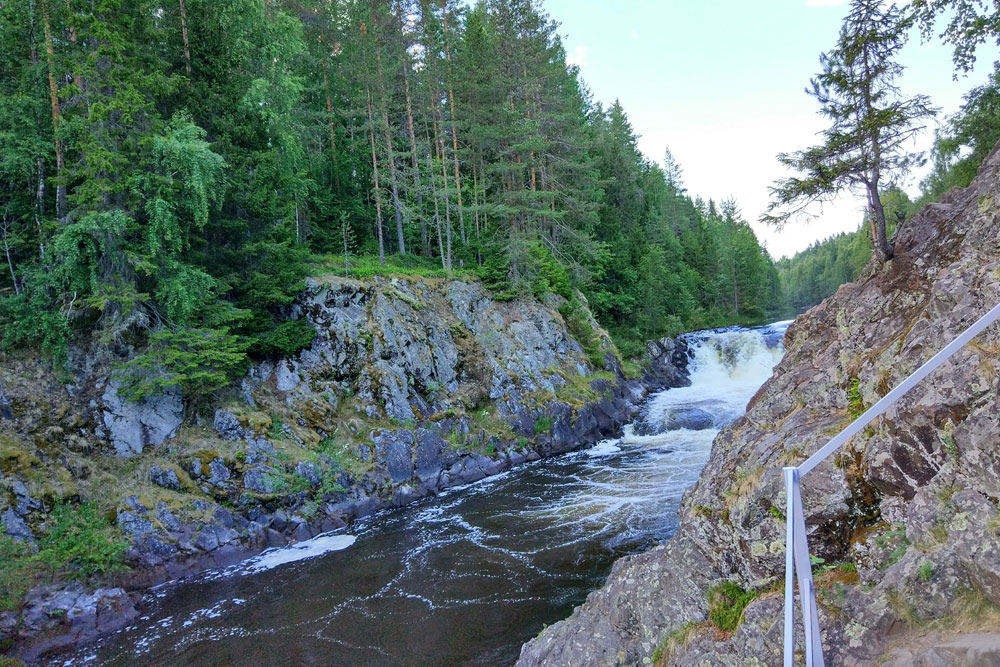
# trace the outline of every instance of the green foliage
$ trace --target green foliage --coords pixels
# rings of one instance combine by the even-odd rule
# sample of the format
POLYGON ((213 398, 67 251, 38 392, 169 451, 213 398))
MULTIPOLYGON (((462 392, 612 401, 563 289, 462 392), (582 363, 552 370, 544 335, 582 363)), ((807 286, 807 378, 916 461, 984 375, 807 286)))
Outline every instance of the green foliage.
POLYGON ((586 307, 573 295, 569 300, 560 305, 559 310, 565 321, 570 334, 582 347, 591 365, 596 368, 604 368, 604 354, 601 337, 591 324, 586 307))
POLYGON ((176 388, 188 399, 197 399, 227 385, 233 377, 245 370, 247 361, 245 354, 246 344, 237 337, 219 329, 193 329, 162 330, 151 335, 148 349, 118 369, 117 375, 126 396, 131 400, 138 400, 176 388))
POLYGON ((253 345, 256 352, 263 355, 284 356, 290 356, 310 346, 316 336, 316 330, 305 320, 287 320, 282 322, 269 331, 262 332, 256 336, 253 345))
POLYGON ((928 561, 923 561, 918 568, 918 574, 921 580, 925 582, 929 581, 933 576, 935 568, 933 564, 928 561))
MULTIPOLYGON (((295 354, 315 336, 305 322, 285 319, 309 272, 362 278, 405 275, 482 281, 498 299, 584 294, 599 322, 625 337, 622 348, 639 354, 642 341, 696 326, 760 318, 774 310, 773 265, 733 206, 702 205, 684 194, 678 165, 669 157, 666 172, 643 156, 623 108, 593 104, 575 68, 569 68, 556 24, 531 3, 497 4, 417 3, 402 22, 391 4, 255 3, 227 0, 165 4, 156 0, 103 0, 99 3, 47 3, 47 30, 42 30, 39 3, 6 3, 0 7, 0 176, 4 184, 0 237, 7 265, 0 273, 0 343, 6 351, 34 346, 62 364, 69 342, 90 341, 115 352, 135 348, 143 353, 120 371, 134 398, 176 386, 196 398, 225 385, 253 357, 295 354), (52 72, 57 106, 54 115, 45 73, 52 72)), ((579 308, 567 316, 596 367, 604 362, 579 308)))
POLYGON ((552 426, 552 418, 547 416, 542 416, 537 419, 534 428, 535 433, 538 434, 546 433, 550 431, 552 426))
POLYGON ((0 540, 0 611, 14 610, 19 607, 24 596, 33 584, 36 569, 31 548, 27 543, 17 541, 6 535, 1 535, 0 540))
POLYGON ((123 558, 128 545, 119 531, 108 522, 95 503, 84 502, 79 504, 57 503, 48 517, 46 533, 39 539, 37 561, 50 572, 73 578, 85 579, 93 576, 102 575, 126 569, 123 558))
POLYGON ((758 591, 746 591, 736 583, 729 581, 725 581, 714 587, 708 592, 709 612, 709 621, 717 628, 724 631, 734 631, 739 624, 746 606, 757 597, 758 591))
POLYGON ((851 378, 847 394, 847 399, 848 411, 852 419, 856 419, 862 415, 867 409, 860 392, 859 383, 859 378, 851 378))

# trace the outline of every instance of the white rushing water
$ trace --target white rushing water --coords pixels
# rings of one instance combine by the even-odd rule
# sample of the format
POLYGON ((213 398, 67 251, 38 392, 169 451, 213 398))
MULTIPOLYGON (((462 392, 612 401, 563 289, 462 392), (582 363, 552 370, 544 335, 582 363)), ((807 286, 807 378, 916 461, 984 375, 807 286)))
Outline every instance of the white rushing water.
POLYGON ((132 627, 69 660, 68 664, 146 665, 292 664, 321 665, 489 665, 513 663, 523 642, 536 635, 543 625, 565 618, 588 593, 601 585, 616 558, 648 548, 676 532, 678 504, 685 489, 697 479, 720 428, 738 417, 782 356, 781 338, 787 322, 756 329, 737 328, 688 334, 691 386, 658 393, 648 399, 641 424, 620 439, 602 441, 591 448, 526 465, 401 509, 382 512, 354 523, 349 534, 330 534, 290 547, 269 551, 238 566, 158 588, 151 597, 148 613, 132 627))

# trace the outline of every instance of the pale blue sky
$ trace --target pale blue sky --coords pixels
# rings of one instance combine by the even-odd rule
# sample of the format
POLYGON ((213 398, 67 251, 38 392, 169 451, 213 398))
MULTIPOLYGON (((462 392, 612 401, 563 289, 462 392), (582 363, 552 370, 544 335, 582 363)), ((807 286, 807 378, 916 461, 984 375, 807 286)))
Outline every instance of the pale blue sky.
MULTIPOLYGON (((783 173, 774 155, 814 145, 825 122, 817 113, 818 104, 802 91, 819 69, 818 55, 832 46, 847 8, 845 0, 542 0, 546 11, 559 23, 570 61, 576 63, 596 99, 606 105, 619 98, 640 138, 639 147, 651 158, 660 161, 667 146, 683 167, 685 184, 691 193, 718 200, 733 195, 775 258, 803 249, 812 241, 858 227, 862 197, 845 197, 826 207, 816 221, 790 224, 780 233, 755 222, 767 206, 767 187, 783 173)), ((950 48, 935 43, 923 45, 915 35, 902 55, 907 68, 901 84, 907 92, 928 94, 945 115, 956 111, 966 90, 985 81, 998 49, 982 50, 976 73, 953 82, 950 48)), ((922 171, 903 185, 913 193, 922 171)), ((929 148, 932 137, 929 131, 920 139, 920 148, 929 148)))

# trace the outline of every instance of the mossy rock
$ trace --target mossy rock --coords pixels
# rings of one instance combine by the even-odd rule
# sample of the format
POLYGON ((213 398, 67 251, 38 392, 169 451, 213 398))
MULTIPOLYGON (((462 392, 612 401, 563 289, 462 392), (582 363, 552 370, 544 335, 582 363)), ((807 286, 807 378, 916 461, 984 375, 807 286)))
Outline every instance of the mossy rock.
POLYGON ((0 471, 8 474, 27 470, 42 463, 34 454, 33 447, 12 437, 0 435, 0 471))

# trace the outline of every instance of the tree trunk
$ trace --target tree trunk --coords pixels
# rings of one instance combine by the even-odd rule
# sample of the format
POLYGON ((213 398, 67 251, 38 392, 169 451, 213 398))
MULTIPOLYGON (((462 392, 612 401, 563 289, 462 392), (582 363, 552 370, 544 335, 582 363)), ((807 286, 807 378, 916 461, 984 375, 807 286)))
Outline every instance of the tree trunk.
POLYGON ((376 51, 377 73, 381 102, 383 127, 389 164, 391 190, 393 201, 397 235, 397 246, 400 254, 406 255, 403 223, 401 212, 401 207, 396 174, 395 161, 388 115, 388 105, 381 58, 381 51, 376 21, 376 0, 371 0, 371 16, 373 35, 376 51))
POLYGON ((867 185, 869 205, 869 214, 873 248, 880 262, 884 263, 893 257, 893 249, 887 239, 886 230, 885 213, 876 184, 867 185))
POLYGON ((382 223, 381 197, 378 173, 378 166, 374 131, 375 133, 372 106, 372 98, 370 89, 366 89, 367 109, 373 173, 373 195, 375 200, 376 210, 376 231, 379 249, 380 264, 385 266, 385 255, 382 223))
MULTIPOLYGON (((445 206, 445 229, 447 265, 446 271, 451 271, 452 267, 452 239, 450 219, 450 199, 448 191, 448 181, 447 170, 445 164, 446 160, 444 140, 440 133, 440 129, 437 122, 434 126, 435 142, 441 164, 444 192, 445 206)), ((440 105, 436 104, 439 114, 440 118, 440 105)))
POLYGON ((871 135, 866 138, 872 143, 870 147, 872 158, 873 166, 870 178, 865 184, 867 190, 872 228, 872 238, 873 248, 880 262, 884 263, 893 257, 893 250, 886 237, 884 208, 880 198, 878 187, 880 178, 881 156, 881 144, 876 123, 872 123, 875 113, 873 106, 871 83, 873 78, 870 60, 869 45, 865 42, 862 46, 863 65, 865 72, 864 94, 865 114, 865 120, 872 125, 871 135))
MULTIPOLYGON (((460 236, 464 245, 467 241, 464 224, 461 182, 458 155, 457 122, 453 89, 449 78, 448 94, 450 106, 452 125, 452 136, 454 169, 457 197, 458 212, 460 224, 460 236)), ((448 25, 447 18, 446 0, 441 0, 443 15, 443 37, 446 60, 450 64, 450 54, 447 36, 448 25)))
POLYGON ((411 150, 411 161, 414 172, 417 201, 417 206, 420 222, 421 246, 421 255, 429 257, 431 253, 426 222, 423 209, 423 198, 417 144, 415 136, 411 97, 409 83, 409 63, 406 50, 404 47, 402 70, 404 86, 407 118, 407 125, 411 150))
POLYGON ((431 193, 434 204, 434 220, 436 228, 439 248, 439 253, 442 263, 442 269, 447 271, 446 257, 444 248, 439 206, 435 182, 435 174, 433 166, 433 161, 430 136, 425 122, 425 138, 427 142, 427 153, 428 171, 430 175, 431 183, 431 193))
POLYGON ((0 227, 0 234, 2 234, 2 239, 15 294, 20 295, 21 291, 19 285, 11 252, 8 240, 9 224, 7 214, 5 210, 0 227))
MULTIPOLYGON (((333 163, 333 172, 335 188, 339 196, 340 192, 339 166, 337 150, 333 108, 328 74, 327 70, 326 53, 322 54, 322 69, 328 118, 328 126, 330 146, 333 163)), ((322 38, 320 41, 322 45, 322 38)))
POLYGON ((192 72, 191 63, 190 46, 187 25, 187 16, 185 0, 179 0, 179 8, 183 46, 186 72, 190 79, 192 72))
POLYGON ((41 4, 47 62, 49 90, 56 157, 57 177, 56 216, 61 221, 65 217, 67 206, 67 200, 66 185, 62 182, 65 163, 63 146, 59 137, 60 121, 60 109, 55 74, 54 51, 51 33, 51 25, 46 0, 41 0, 41 4))

